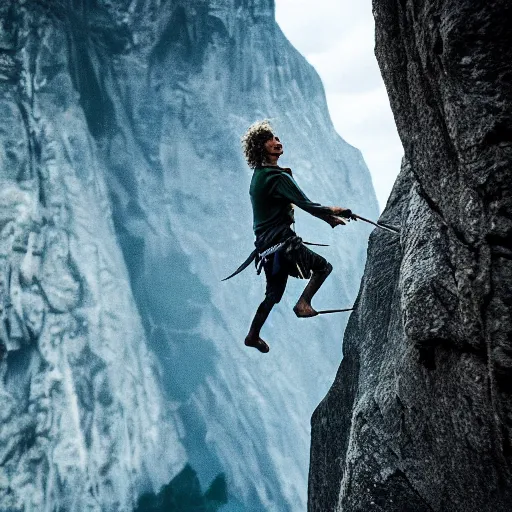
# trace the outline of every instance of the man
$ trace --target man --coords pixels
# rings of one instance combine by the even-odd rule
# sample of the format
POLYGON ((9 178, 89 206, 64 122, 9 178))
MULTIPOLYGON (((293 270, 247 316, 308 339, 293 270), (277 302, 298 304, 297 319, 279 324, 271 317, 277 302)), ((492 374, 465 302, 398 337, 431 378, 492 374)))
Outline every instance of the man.
POLYGON ((248 164, 254 171, 250 187, 250 194, 253 210, 253 227, 256 238, 255 243, 256 249, 231 277, 245 268, 255 258, 259 272, 263 266, 266 277, 266 287, 265 298, 258 308, 245 340, 245 345, 265 353, 269 351, 269 346, 260 336, 260 331, 274 305, 280 302, 286 286, 288 276, 310 280, 293 309, 296 315, 301 318, 312 317, 318 314, 311 306, 311 300, 332 270, 332 265, 324 258, 309 249, 290 227, 294 220, 293 204, 328 223, 332 227, 346 224, 339 216, 352 219, 352 212, 347 208, 322 206, 309 200, 296 183, 289 168, 281 168, 276 164, 283 151, 283 146, 279 138, 275 136, 268 121, 261 121, 251 125, 242 139, 243 151, 248 164))

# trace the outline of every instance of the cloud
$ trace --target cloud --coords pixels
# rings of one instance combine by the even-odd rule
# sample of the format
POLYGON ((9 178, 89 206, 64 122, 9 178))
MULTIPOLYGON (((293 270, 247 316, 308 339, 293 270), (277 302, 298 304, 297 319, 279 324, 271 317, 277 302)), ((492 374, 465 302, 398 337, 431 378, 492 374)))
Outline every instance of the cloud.
POLYGON ((383 84, 373 90, 350 94, 341 93, 327 94, 327 100, 332 121, 337 131, 348 143, 360 149, 372 175, 372 179, 381 210, 383 209, 400 168, 401 161, 403 154, 403 147, 396 131, 394 120, 389 104, 385 88, 383 84))
POLYGON ((333 42, 331 47, 319 53, 309 53, 305 56, 323 78, 324 87, 332 93, 341 92, 352 93, 358 91, 366 91, 378 87, 382 82, 380 71, 373 53, 373 41, 374 33, 373 26, 362 22, 352 27, 344 36, 333 42))
POLYGON ((321 52, 330 48, 340 39, 340 35, 347 32, 362 19, 367 19, 367 7, 365 3, 369 4, 371 13, 371 6, 369 1, 361 1, 355 2, 335 0, 276 0, 276 19, 287 36, 302 54, 321 52))

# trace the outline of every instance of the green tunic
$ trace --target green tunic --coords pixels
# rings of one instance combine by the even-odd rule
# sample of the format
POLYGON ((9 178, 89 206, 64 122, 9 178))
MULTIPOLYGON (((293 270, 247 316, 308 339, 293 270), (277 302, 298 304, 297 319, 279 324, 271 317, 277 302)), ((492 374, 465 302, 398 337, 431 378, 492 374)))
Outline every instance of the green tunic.
MULTIPOLYGON (((294 222, 293 204, 313 215, 325 220, 333 215, 331 209, 309 200, 299 187, 291 175, 278 166, 255 167, 250 187, 250 194, 253 210, 253 227, 256 237, 255 244, 256 248, 234 273, 227 277, 223 281, 231 278, 245 269, 252 261, 257 260, 257 255, 276 243, 288 239, 296 235, 289 226, 294 222)), ((313 245, 324 245, 322 244, 309 244, 313 245)))
POLYGON ((291 175, 277 166, 255 167, 250 187, 250 194, 253 210, 253 229, 257 238, 263 236, 270 230, 274 230, 280 226, 289 226, 294 222, 293 204, 313 215, 324 219, 328 215, 332 215, 330 208, 310 201, 295 181, 291 175))

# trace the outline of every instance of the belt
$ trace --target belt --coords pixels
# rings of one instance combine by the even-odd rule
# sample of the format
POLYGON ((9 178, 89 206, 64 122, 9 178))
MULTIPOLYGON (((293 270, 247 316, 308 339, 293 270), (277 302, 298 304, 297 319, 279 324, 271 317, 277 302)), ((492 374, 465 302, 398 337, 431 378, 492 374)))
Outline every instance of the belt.
POLYGON ((258 253, 259 261, 257 268, 257 274, 259 275, 263 266, 267 260, 268 256, 272 255, 278 251, 290 241, 294 237, 290 237, 282 242, 271 247, 267 249, 262 253, 258 253))
POLYGON ((257 268, 257 273, 260 274, 261 273, 261 269, 264 263, 264 258, 265 258, 276 252, 280 249, 291 240, 295 238, 299 238, 300 242, 306 245, 323 246, 328 246, 328 244, 320 244, 303 241, 298 237, 292 236, 280 243, 270 247, 261 253, 260 254, 257 248, 253 250, 246 260, 237 268, 237 270, 227 277, 221 280, 224 281, 230 279, 244 270, 258 257, 259 261, 257 268))

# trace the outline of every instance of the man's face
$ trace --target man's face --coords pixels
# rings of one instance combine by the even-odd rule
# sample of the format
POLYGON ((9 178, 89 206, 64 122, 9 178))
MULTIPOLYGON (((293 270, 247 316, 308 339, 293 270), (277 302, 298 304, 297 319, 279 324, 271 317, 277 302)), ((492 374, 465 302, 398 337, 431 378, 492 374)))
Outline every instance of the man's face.
POLYGON ((283 153, 283 146, 279 138, 274 135, 273 136, 273 137, 266 142, 264 146, 267 153, 268 154, 279 158, 283 153))

